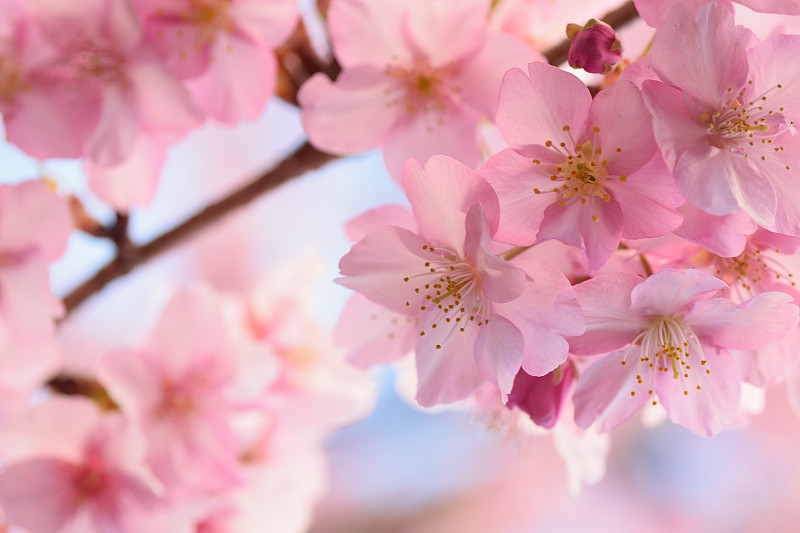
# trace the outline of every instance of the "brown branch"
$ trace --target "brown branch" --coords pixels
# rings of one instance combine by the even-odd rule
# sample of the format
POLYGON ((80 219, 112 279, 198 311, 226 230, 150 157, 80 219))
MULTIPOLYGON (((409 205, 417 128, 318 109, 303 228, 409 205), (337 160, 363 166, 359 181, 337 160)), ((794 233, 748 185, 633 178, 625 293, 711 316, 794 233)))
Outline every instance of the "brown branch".
POLYGON ((273 169, 262 174, 229 195, 203 209, 160 236, 145 244, 137 246, 129 242, 120 248, 117 256, 93 276, 75 289, 64 298, 67 314, 111 282, 191 236, 235 210, 251 202, 267 192, 297 176, 319 167, 337 157, 320 151, 306 143, 273 169))
MULTIPOLYGON (((638 13, 632 1, 628 1, 618 8, 604 15, 600 20, 604 21, 616 30, 638 18, 638 13)), ((557 66, 567 61, 570 44, 569 38, 543 52, 543 54, 549 63, 557 66)))

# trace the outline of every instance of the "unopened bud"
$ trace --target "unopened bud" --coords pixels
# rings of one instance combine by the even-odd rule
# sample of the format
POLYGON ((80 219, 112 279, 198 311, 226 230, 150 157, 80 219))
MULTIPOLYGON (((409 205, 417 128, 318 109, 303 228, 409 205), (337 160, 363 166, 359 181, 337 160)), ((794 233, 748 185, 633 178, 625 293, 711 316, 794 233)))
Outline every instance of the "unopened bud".
POLYGON ((581 68, 590 73, 609 74, 620 60, 622 48, 620 40, 613 28, 604 22, 591 19, 584 25, 568 24, 566 30, 567 35, 571 41, 568 59, 569 65, 574 68, 581 68))

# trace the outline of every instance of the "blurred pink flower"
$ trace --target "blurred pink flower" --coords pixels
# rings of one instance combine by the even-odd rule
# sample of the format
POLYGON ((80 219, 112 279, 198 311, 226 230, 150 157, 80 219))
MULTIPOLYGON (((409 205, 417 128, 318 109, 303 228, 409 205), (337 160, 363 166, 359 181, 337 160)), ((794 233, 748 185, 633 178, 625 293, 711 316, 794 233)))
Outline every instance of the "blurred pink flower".
POLYGON ((58 258, 65 251, 72 226, 72 219, 66 202, 48 189, 43 181, 27 181, 16 185, 0 185, 0 313, 14 335, 27 339, 48 337, 54 333, 54 319, 62 314, 63 306, 59 298, 52 294, 49 284, 48 264, 58 258))
POLYGON ((496 109, 497 93, 503 73, 509 68, 536 59, 537 54, 516 37, 489 29, 487 17, 490 2, 486 0, 456 0, 398 2, 391 0, 333 0, 329 14, 329 27, 335 54, 343 70, 335 82, 318 73, 305 83, 298 96, 303 112, 303 124, 312 143, 320 149, 340 154, 351 154, 382 146, 385 162, 392 176, 399 180, 403 163, 410 157, 423 161, 435 154, 449 155, 474 168, 480 161, 476 127, 481 119, 493 119, 496 109))
POLYGON ((199 106, 213 118, 225 124, 233 124, 242 120, 253 121, 260 116, 269 97, 273 94, 277 69, 273 49, 289 36, 298 18, 296 0, 133 0, 144 22, 144 30, 150 45, 155 49, 170 71, 179 78, 185 80, 199 106))

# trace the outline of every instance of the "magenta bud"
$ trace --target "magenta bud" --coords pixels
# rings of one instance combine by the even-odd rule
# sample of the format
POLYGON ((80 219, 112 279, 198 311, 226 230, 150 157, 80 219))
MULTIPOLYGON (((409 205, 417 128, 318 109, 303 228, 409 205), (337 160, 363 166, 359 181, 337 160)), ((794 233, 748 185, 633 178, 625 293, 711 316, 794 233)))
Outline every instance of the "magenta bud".
POLYGON ((609 74, 620 60, 622 48, 620 40, 613 28, 605 23, 591 18, 583 27, 576 24, 568 24, 566 32, 571 41, 568 59, 569 65, 574 68, 581 68, 590 73, 609 74))

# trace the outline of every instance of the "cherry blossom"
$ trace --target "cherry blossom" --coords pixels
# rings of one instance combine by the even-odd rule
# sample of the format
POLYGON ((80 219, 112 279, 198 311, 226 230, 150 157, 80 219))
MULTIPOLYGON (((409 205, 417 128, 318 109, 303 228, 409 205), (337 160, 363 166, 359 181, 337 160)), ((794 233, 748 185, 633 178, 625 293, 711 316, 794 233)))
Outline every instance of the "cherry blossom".
POLYGON ((481 162, 476 127, 481 119, 491 119, 496 112, 497 90, 503 74, 508 68, 536 59, 536 54, 521 41, 511 35, 489 30, 486 22, 489 0, 443 1, 416 0, 404 3, 391 0, 333 0, 329 14, 329 27, 334 50, 343 70, 334 83, 322 74, 317 74, 304 84, 299 94, 304 126, 312 143, 319 148, 333 153, 352 154, 381 146, 388 170, 398 181, 403 163, 410 157, 425 161, 434 154, 449 155, 473 167, 481 162))
MULTIPOLYGON (((110 531, 133 533, 141 528, 175 527, 175 522, 165 521, 167 513, 157 503, 162 487, 145 466, 143 443, 119 413, 102 414, 90 400, 79 398, 53 399, 13 421, 6 429, 6 439, 3 444, 4 468, 0 475, 0 502, 9 523, 23 527, 31 533, 66 533, 70 532, 103 533, 110 531)), ((170 530, 189 532, 188 523, 184 527, 170 530)))
POLYGON ((143 20, 145 35, 171 72, 181 79, 188 80, 187 84, 200 107, 216 120, 230 125, 243 120, 253 121, 259 117, 274 89, 277 68, 273 49, 290 35, 298 16, 295 0, 136 0, 135 5, 143 20))
POLYGON ((695 16, 683 5, 676 6, 656 36, 651 53, 652 67, 664 83, 645 80, 642 85, 646 103, 653 115, 656 138, 668 164, 674 172, 679 187, 689 202, 713 215, 722 216, 742 209, 760 225, 777 232, 792 234, 800 234, 800 213, 792 186, 794 169, 799 162, 800 144, 794 132, 794 121, 798 115, 796 73, 800 67, 800 37, 777 34, 758 44, 750 33, 736 28, 730 10, 711 2, 699 10, 695 16), (688 55, 698 55, 697 61, 686 62, 688 55))
POLYGON ((53 319, 61 315, 63 308, 61 301, 50 290, 49 283, 48 264, 58 258, 66 248, 69 235, 72 229, 72 222, 66 202, 50 191, 43 181, 27 181, 16 185, 0 185, 0 314, 14 335, 27 339, 46 338, 54 332, 53 319))
POLYGON ((501 203, 501 218, 496 240, 522 246, 552 239, 583 248, 591 271, 601 268, 617 247, 621 237, 637 238, 663 235, 676 228, 682 220, 674 208, 684 201, 656 153, 649 117, 636 87, 628 82, 619 82, 592 99, 587 88, 574 76, 544 63, 531 63, 528 74, 513 68, 505 76, 501 90, 497 121, 501 132, 511 147, 492 157, 480 171, 496 190, 501 203))
POLYGON ((741 377, 729 349, 748 350, 757 349, 779 340, 795 329, 798 321, 798 310, 790 296, 780 292, 761 293, 737 305, 733 300, 714 296, 727 287, 723 281, 697 270, 680 271, 664 270, 643 281, 637 276, 623 273, 602 275, 575 286, 587 323, 586 333, 569 341, 571 352, 580 355, 611 353, 589 367, 581 375, 574 397, 576 421, 581 428, 596 423, 598 431, 607 431, 624 421, 645 404, 661 402, 670 419, 702 435, 711 436, 733 420, 738 412, 741 377))
POLYGON ((238 458, 238 446, 232 423, 237 412, 260 407, 268 384, 276 377, 276 365, 269 353, 255 345, 234 340, 222 317, 217 296, 208 287, 198 286, 194 290, 178 292, 168 304, 146 343, 141 348, 113 351, 102 360, 97 374, 114 400, 147 437, 147 462, 158 477, 169 487, 200 493, 217 491, 239 486, 243 483, 238 458))
POLYGON ((493 192, 477 174, 450 158, 434 157, 423 167, 412 159, 404 167, 404 188, 411 202, 419 233, 395 226, 382 226, 371 232, 354 246, 339 264, 344 278, 336 280, 390 310, 419 320, 416 355, 419 384, 417 400, 423 406, 452 402, 472 394, 486 381, 497 385, 503 394, 508 394, 520 366, 532 375, 542 376, 564 362, 567 348, 563 336, 582 327, 579 309, 572 297, 569 283, 557 269, 538 260, 521 268, 489 252, 491 229, 497 222, 497 200, 493 192))

